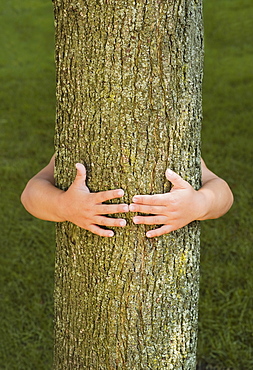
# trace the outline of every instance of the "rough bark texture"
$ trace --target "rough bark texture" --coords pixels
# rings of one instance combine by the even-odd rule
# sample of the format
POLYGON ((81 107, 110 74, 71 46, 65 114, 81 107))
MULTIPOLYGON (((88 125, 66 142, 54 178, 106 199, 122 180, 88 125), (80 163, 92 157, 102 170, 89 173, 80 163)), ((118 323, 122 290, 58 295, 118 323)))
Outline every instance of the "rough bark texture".
MULTIPOLYGON (((202 8, 200 0, 156 0, 144 1, 122 0, 54 0, 56 30, 57 98, 56 149, 56 181, 60 188, 67 189, 75 175, 74 163, 82 161, 88 169, 88 186, 93 191, 122 187, 127 192, 123 201, 130 203, 132 195, 160 193, 170 190, 164 175, 166 167, 173 169, 198 189, 200 182, 200 136, 201 114, 202 50, 202 8)), ((150 240, 145 237, 147 227, 134 225, 129 214, 127 228, 115 230, 116 236, 110 239, 98 237, 69 223, 57 224, 56 280, 55 293, 55 369, 196 369, 197 312, 199 275, 199 227, 196 222, 168 235, 150 240)))

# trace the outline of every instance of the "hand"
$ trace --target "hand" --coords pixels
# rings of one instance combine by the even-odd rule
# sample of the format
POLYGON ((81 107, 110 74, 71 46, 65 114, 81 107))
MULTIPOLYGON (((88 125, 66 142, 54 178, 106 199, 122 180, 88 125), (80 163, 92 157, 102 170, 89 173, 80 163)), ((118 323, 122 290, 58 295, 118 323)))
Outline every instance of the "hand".
POLYGON ((63 220, 72 222, 73 223, 80 227, 90 231, 95 234, 107 237, 112 237, 115 233, 111 230, 107 230, 100 227, 97 225, 113 227, 124 227, 126 224, 126 220, 119 218, 111 218, 104 216, 108 214, 128 212, 129 208, 127 204, 101 204, 106 201, 122 197, 124 193, 123 189, 112 190, 95 193, 91 193, 86 185, 86 169, 81 163, 76 164, 77 173, 74 181, 66 192, 62 192, 60 196, 59 202, 60 216, 63 220))
POLYGON ((130 212, 138 212, 152 214, 148 216, 135 216, 132 221, 136 224, 158 225, 162 224, 163 226, 147 232, 146 237, 154 237, 162 235, 178 229, 197 219, 201 215, 203 206, 203 199, 202 194, 194 190, 192 186, 186 181, 181 178, 178 174, 170 170, 166 170, 165 176, 173 185, 173 186, 170 192, 164 194, 146 195, 135 195, 133 198, 133 202, 129 207, 130 212))

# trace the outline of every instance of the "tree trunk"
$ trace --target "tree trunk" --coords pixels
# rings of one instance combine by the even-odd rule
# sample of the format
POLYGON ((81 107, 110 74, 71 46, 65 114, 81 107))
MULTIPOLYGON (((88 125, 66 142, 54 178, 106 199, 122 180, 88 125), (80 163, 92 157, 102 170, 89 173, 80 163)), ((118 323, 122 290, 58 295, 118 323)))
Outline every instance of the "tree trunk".
MULTIPOLYGON (((56 28, 57 101, 56 144, 56 184, 62 189, 67 189, 74 179, 76 162, 83 162, 88 170, 88 185, 91 191, 124 188, 126 196, 121 202, 131 203, 132 195, 162 193, 170 190, 164 174, 167 167, 173 169, 196 188, 200 186, 200 137, 201 115, 202 49, 202 8, 200 0, 155 0, 145 1, 123 0, 54 0, 56 28)), ((199 275, 199 224, 195 222, 175 232, 155 239, 146 239, 145 232, 149 227, 132 224, 132 213, 125 216, 129 224, 123 229, 115 229, 115 238, 103 238, 92 234, 68 222, 57 224, 57 239, 55 289, 55 369, 146 369, 196 369, 197 314, 199 275)))

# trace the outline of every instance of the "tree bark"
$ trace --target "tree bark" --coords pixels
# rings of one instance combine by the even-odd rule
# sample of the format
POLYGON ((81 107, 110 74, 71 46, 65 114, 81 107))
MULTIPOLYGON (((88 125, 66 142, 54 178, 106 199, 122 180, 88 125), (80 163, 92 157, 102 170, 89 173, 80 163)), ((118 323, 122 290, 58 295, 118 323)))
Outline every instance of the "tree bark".
MULTIPOLYGON (((54 0, 56 30, 57 108, 55 146, 56 144, 56 184, 62 189, 67 189, 75 177, 75 162, 83 162, 88 170, 88 186, 92 192, 122 187, 125 191, 125 198, 119 201, 130 203, 133 195, 163 193, 170 189, 164 174, 167 167, 173 169, 197 189, 200 185, 200 152, 201 96, 203 46, 202 23, 202 5, 200 0, 155 0, 145 1, 123 0, 54 0)), ((199 271, 199 224, 195 222, 168 235, 148 240, 145 235, 148 227, 132 224, 132 214, 127 214, 128 225, 123 229, 115 229, 115 238, 102 238, 66 222, 57 224, 57 238, 55 288, 55 369, 195 369, 197 332, 199 271)))

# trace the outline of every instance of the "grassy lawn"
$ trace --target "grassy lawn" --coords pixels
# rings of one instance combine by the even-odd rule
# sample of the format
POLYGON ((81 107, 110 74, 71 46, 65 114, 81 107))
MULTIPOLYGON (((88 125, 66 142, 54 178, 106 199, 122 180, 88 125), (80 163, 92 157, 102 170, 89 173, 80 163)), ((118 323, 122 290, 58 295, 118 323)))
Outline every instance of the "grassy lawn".
MULTIPOLYGON (((48 370, 52 368, 53 343, 53 287, 54 265, 54 227, 52 223, 40 221, 27 214, 20 204, 19 198, 26 181, 48 161, 53 152, 54 118, 55 114, 54 39, 52 3, 48 0, 3 0, 0 5, 1 43, 0 64, 0 145, 1 175, 0 222, 1 226, 0 283, 0 368, 14 370, 48 370)), ((208 166, 230 183, 235 196, 235 203, 231 211, 221 219, 202 223, 202 244, 198 360, 198 369, 234 369, 253 369, 253 278, 252 269, 253 253, 252 198, 253 182, 252 169, 253 157, 252 142, 253 126, 252 122, 253 110, 253 4, 252 0, 204 0, 205 41, 204 116, 202 135, 203 141, 202 149, 204 158, 208 166)))
POLYGON ((234 206, 227 215, 218 220, 203 222, 202 227, 202 243, 199 342, 198 353, 199 363, 209 365, 209 369, 253 369, 253 276, 252 271, 253 249, 252 202, 253 178, 252 172, 253 154, 252 144, 253 126, 252 122, 253 108, 253 45, 252 41, 253 29, 253 2, 249 0, 204 0, 205 36, 205 52, 204 103, 204 117, 202 134, 203 142, 202 146, 203 156, 210 168, 228 181, 233 190, 235 198, 234 206))
POLYGON ((13 370, 18 369, 50 369, 52 364, 53 332, 53 288, 54 266, 54 225, 33 218, 25 212, 20 203, 19 198, 26 181, 47 162, 53 152, 54 118, 55 113, 54 82, 54 54, 53 45, 54 39, 52 6, 50 1, 38 0, 31 1, 7 0, 0 3, 0 22, 1 26, 0 39, 1 48, 0 59, 0 76, 1 80, 0 99, 0 144, 1 176, 0 223, 1 227, 0 282, 1 287, 0 308, 0 368, 13 370))

